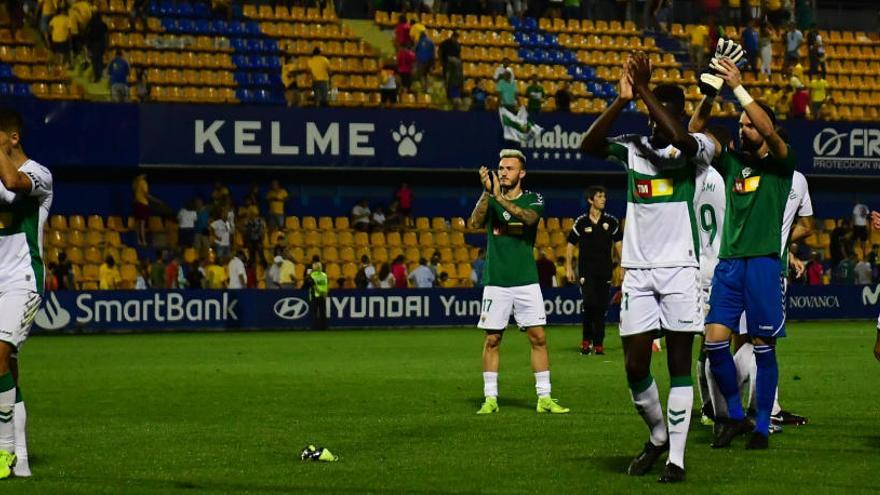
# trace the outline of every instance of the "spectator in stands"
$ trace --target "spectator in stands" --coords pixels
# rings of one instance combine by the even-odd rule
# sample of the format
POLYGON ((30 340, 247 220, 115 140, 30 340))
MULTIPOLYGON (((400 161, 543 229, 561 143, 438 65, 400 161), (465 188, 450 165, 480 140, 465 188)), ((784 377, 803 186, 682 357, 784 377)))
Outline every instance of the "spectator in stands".
POLYGON ((750 70, 757 75, 758 67, 757 61, 759 56, 759 35, 757 27, 757 21, 751 18, 743 29, 741 34, 742 46, 746 53, 745 56, 746 64, 743 70, 750 70))
POLYGON ((852 254, 848 253, 846 257, 840 261, 835 270, 834 275, 834 282, 842 284, 855 284, 855 278, 854 270, 855 266, 855 261, 852 254))
POLYGON ((423 257, 419 259, 419 264, 407 277, 413 287, 418 288, 432 288, 436 279, 434 274, 427 265, 427 260, 423 257))
POLYGON ((124 102, 127 100, 129 91, 128 82, 130 67, 127 61, 123 57, 122 51, 117 49, 114 58, 108 66, 108 72, 111 97, 112 101, 117 102, 124 102))
POLYGON ((382 232, 386 230, 386 217, 384 211, 384 207, 380 205, 375 207, 372 213, 370 220, 371 227, 371 231, 376 232, 382 232))
POLYGON ((104 65, 103 59, 108 43, 108 28, 101 15, 92 15, 90 20, 85 30, 86 46, 92 68, 93 77, 92 78, 93 82, 98 82, 103 77, 104 65))
POLYGON ((158 250, 156 253, 156 260, 151 264, 149 274, 150 287, 154 289, 165 289, 165 262, 164 264, 165 255, 164 251, 158 250))
POLYGON ((189 266, 186 275, 187 287, 190 289, 201 289, 205 288, 205 276, 204 267, 200 264, 198 260, 194 260, 189 266))
POLYGON ((115 290, 118 288, 121 281, 119 270, 116 266, 115 259, 109 255, 105 258, 105 262, 99 267, 99 288, 102 290, 115 290))
POLYGON ((458 40, 458 34, 456 31, 452 31, 451 35, 439 45, 439 53, 444 75, 448 73, 448 65, 451 58, 458 59, 458 64, 461 64, 461 47, 458 40))
POLYGON ((296 78, 298 70, 295 56, 291 55, 288 58, 286 63, 282 65, 281 74, 282 83, 284 90, 285 101, 288 107, 298 106, 298 99, 299 95, 296 78))
POLYGON ((273 258, 273 263, 266 272, 266 289, 281 289, 281 266, 284 260, 283 256, 277 255, 273 258))
MULTIPOLYGON (((135 29, 137 25, 137 21, 140 20, 140 27, 141 31, 146 31, 147 27, 147 16, 148 0, 134 0, 131 9, 130 16, 130 20, 132 28, 135 29)), ((52 0, 45 0, 50 1, 52 0)))
POLYGON ((426 31, 423 31, 415 46, 414 52, 416 57, 415 74, 415 78, 419 80, 421 84, 422 91, 427 93, 429 89, 428 80, 428 76, 433 65, 435 53, 435 46, 433 42, 426 31))
POLYGON ((557 286, 554 279, 556 274, 556 268, 552 260, 549 259, 545 249, 540 249, 539 252, 538 258, 535 263, 537 268, 539 282, 539 286, 543 289, 557 286))
POLYGON ((445 85, 447 98, 451 101, 453 110, 465 110, 462 107, 462 96, 464 81, 464 77, 463 66, 460 58, 456 57, 451 57, 448 62, 445 73, 445 85))
POLYGON ((563 112, 569 112, 571 103, 571 94, 568 88, 568 84, 564 79, 560 84, 558 89, 555 95, 554 94, 556 111, 563 112))
POLYGON ((370 261, 370 257, 364 254, 361 258, 361 265, 357 273, 356 273, 354 282, 357 289, 371 289, 379 287, 379 280, 377 276, 377 272, 375 266, 370 261))
POLYGON ((312 52, 312 56, 307 63, 312 79, 312 86, 315 102, 316 107, 326 107, 329 103, 330 81, 330 62, 322 53, 320 47, 315 47, 312 52))
POLYGON ((865 260, 863 256, 859 256, 858 261, 854 268, 854 282, 858 285, 867 285, 873 283, 873 272, 871 264, 865 260))
POLYGON ((412 189, 409 188, 408 183, 403 182, 393 196, 398 204, 398 210, 401 217, 407 226, 411 226, 413 223, 412 217, 413 197, 412 189))
POLYGON ((767 22, 763 22, 761 26, 759 37, 759 41, 761 65, 761 72, 764 74, 771 75, 772 53, 772 44, 775 31, 771 25, 767 22))
POLYGON ((386 216, 386 230, 390 231, 393 230, 399 230, 402 226, 404 219, 400 212, 399 200, 393 200, 389 206, 386 216))
POLYGON ((402 289, 407 287, 407 269, 404 256, 398 255, 394 260, 391 266, 391 272, 395 280, 395 288, 402 289))
POLYGON ((138 245, 143 246, 147 245, 146 238, 146 232, 147 222, 151 214, 150 205, 150 200, 154 198, 149 194, 149 186, 146 178, 146 174, 138 174, 132 182, 134 200, 133 201, 133 214, 136 223, 135 227, 138 245))
POLYGON ((410 88, 412 83, 414 67, 416 63, 416 57, 415 53, 412 49, 411 45, 403 45, 398 50, 396 59, 397 63, 397 72, 400 78, 401 85, 407 92, 410 88))
POLYGON ((792 96, 789 117, 796 119, 807 119, 810 115, 810 96, 805 87, 801 84, 794 92, 792 96))
POLYGON ((198 216, 194 202, 190 200, 177 212, 177 217, 179 232, 179 244, 184 247, 190 247, 194 246, 195 238, 195 226, 198 216))
POLYGON ((38 6, 40 15, 39 22, 39 30, 46 45, 51 47, 50 22, 51 20, 56 13, 57 9, 55 0, 40 0, 38 6))
POLYGON ((137 270, 137 275, 134 288, 137 290, 145 290, 149 288, 149 284, 148 282, 150 275, 150 265, 148 260, 142 259, 138 265, 137 270))
POLYGON ((848 256, 850 249, 852 232, 850 231, 847 219, 837 219, 835 227, 830 234, 830 258, 832 269, 836 268, 842 260, 848 256))
POLYGON ((872 268, 872 279, 875 284, 880 278, 880 244, 872 244, 872 249, 867 255, 867 260, 870 264, 872 268))
POLYGON ((211 0, 211 9, 215 16, 219 17, 224 18, 228 21, 232 21, 233 17, 232 0, 211 0))
POLYGON ((431 257, 430 261, 428 263, 428 267, 433 274, 435 278, 435 283, 439 278, 441 260, 441 256, 439 252, 435 250, 431 257))
POLYGON ((511 63, 510 59, 505 57, 502 61, 501 66, 497 67, 493 75, 493 80, 497 82, 501 80, 505 72, 509 74, 509 78, 511 81, 515 81, 515 75, 511 63))
POLYGON ((202 198, 198 197, 193 200, 193 206, 196 212, 196 220, 194 226, 194 241, 193 246, 200 254, 211 246, 210 227, 210 209, 203 203, 202 198))
POLYGON ((423 34, 425 34, 427 30, 426 26, 416 18, 410 19, 409 39, 410 43, 414 46, 418 44, 423 34))
POLYGON ((219 207, 224 207, 230 203, 231 199, 230 191, 224 184, 219 181, 218 180, 215 184, 211 194, 211 198, 212 206, 216 208, 219 207))
POLYGON ((810 260, 806 268, 807 284, 813 286, 821 285, 825 282, 823 281, 824 269, 820 260, 819 259, 819 253, 813 252, 810 260))
POLYGON ((369 231, 370 227, 370 220, 371 212, 369 208, 369 201, 365 198, 361 198, 353 207, 351 213, 351 222, 352 228, 358 231, 365 232, 369 231))
POLYGON ((528 113, 531 118, 535 117, 540 113, 544 100, 545 93, 544 89, 540 84, 537 77, 533 77, 530 84, 526 89, 527 103, 527 107, 528 113))
POLYGON ((706 26, 701 24, 692 27, 690 32, 688 49, 691 60, 694 65, 694 69, 697 73, 702 72, 704 55, 707 48, 706 45, 709 32, 709 28, 706 26))
POLYGON ((77 0, 71 4, 69 11, 69 15, 71 23, 71 28, 73 36, 72 43, 73 53, 78 56, 81 52, 87 37, 87 26, 93 16, 96 9, 88 0, 77 0))
POLYGON ((266 261, 263 249, 263 239, 266 234, 266 223, 260 215, 255 215, 251 214, 246 218, 245 225, 245 240, 248 258, 255 263, 258 262, 265 266, 266 261))
POLYGON ((398 102, 399 86, 398 75, 392 68, 386 67, 381 70, 381 81, 379 89, 381 99, 381 103, 383 107, 389 108, 398 102))
POLYGON ((827 95, 827 88, 828 84, 823 75, 818 75, 813 77, 810 83, 810 103, 812 116, 817 119, 820 118, 822 107, 825 102, 827 95))
POLYGON ((826 53, 824 41, 814 22, 807 36, 809 60, 809 73, 812 78, 819 74, 824 79, 826 76, 826 53))
POLYGON ((205 274, 205 279, 202 285, 206 288, 213 289, 224 289, 227 285, 227 270, 221 265, 217 261, 216 257, 209 257, 204 268, 205 274))
POLYGON ((489 95, 483 87, 483 81, 478 79, 474 87, 471 91, 471 102, 470 111, 482 111, 486 110, 486 102, 489 95))
POLYGON ((49 22, 49 26, 51 30, 51 42, 52 50, 56 56, 60 58, 60 63, 69 69, 72 69, 71 45, 72 27, 70 18, 66 9, 55 14, 49 22))
POLYGON ((559 256, 556 260, 556 278, 555 282, 557 287, 562 287, 568 284, 567 278, 566 261, 565 256, 559 256))
POLYGON ((788 79, 792 90, 796 90, 800 87, 805 86, 804 82, 804 70, 802 64, 797 64, 791 68, 791 72, 788 79))
POLYGON ((145 70, 141 68, 135 68, 135 93, 138 103, 144 103, 150 101, 150 97, 151 87, 149 82, 147 79, 145 70))
POLYGON ((248 278, 245 266, 247 258, 244 251, 238 251, 229 261, 227 270, 229 279, 228 286, 229 289, 242 289, 247 288, 248 282, 248 278))
POLYGON ((286 189, 281 186, 279 180, 273 180, 266 195, 266 200, 268 207, 268 223, 269 229, 273 231, 283 229, 285 224, 285 204, 288 200, 289 195, 286 189))
POLYGON ((381 265, 378 271, 378 275, 377 275, 379 284, 377 288, 387 289, 396 287, 396 279, 391 271, 391 265, 386 262, 381 265))
POLYGON ((510 72, 503 72, 501 78, 501 79, 496 82, 496 90, 499 95, 499 104, 512 112, 517 114, 517 86, 511 79, 510 72))
POLYGON ((829 121, 838 120, 839 117, 838 112, 836 107, 836 103, 833 97, 830 96, 826 98, 825 102, 822 106, 818 118, 821 120, 825 120, 829 121))
POLYGON ((213 216, 213 220, 210 224, 212 244, 216 257, 222 260, 228 258, 231 253, 231 246, 230 242, 234 227, 230 223, 228 219, 228 209, 218 209, 213 216))
POLYGON ((798 63, 800 58, 799 51, 801 46, 804 41, 804 37, 801 31, 793 23, 789 23, 787 31, 784 36, 785 56, 784 58, 783 71, 787 68, 798 63))
POLYGON ((394 29, 393 43, 396 50, 399 50, 407 46, 411 45, 412 41, 410 39, 409 34, 411 26, 404 13, 398 16, 398 21, 394 29))
POLYGON ((58 256, 58 261, 55 265, 53 273, 57 280, 57 290, 76 290, 77 286, 74 276, 72 264, 68 259, 66 253, 62 251, 58 256))
POLYGON ((853 231, 853 242, 861 249, 862 253, 867 251, 868 231, 868 218, 870 215, 870 210, 867 205, 863 204, 857 199, 854 205, 852 219, 853 231))
POLYGON ((164 288, 169 289, 175 289, 180 288, 179 284, 180 262, 180 257, 175 254, 165 266, 164 278, 165 278, 164 288))
POLYGON ((471 262, 471 281, 474 287, 478 287, 482 286, 483 269, 485 264, 485 257, 486 253, 485 248, 478 248, 478 254, 477 259, 471 262))

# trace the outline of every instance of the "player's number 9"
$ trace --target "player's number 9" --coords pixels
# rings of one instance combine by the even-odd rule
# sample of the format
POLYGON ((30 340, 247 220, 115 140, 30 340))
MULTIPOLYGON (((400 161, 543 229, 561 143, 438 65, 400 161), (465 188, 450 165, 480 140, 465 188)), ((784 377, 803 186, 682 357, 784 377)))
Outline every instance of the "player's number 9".
POLYGON ((700 226, 702 230, 710 234, 709 244, 712 244, 717 234, 717 223, 715 211, 712 206, 708 204, 703 204, 700 209, 700 226))

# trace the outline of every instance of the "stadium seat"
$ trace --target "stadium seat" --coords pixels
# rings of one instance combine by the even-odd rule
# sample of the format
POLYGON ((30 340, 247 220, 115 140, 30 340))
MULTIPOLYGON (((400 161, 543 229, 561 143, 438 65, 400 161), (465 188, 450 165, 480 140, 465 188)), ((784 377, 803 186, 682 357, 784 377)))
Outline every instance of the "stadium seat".
POLYGON ((303 233, 299 231, 293 231, 286 234, 287 245, 293 247, 301 247, 305 246, 305 239, 303 233))
POLYGON ((305 230, 317 230, 317 222, 315 217, 311 216, 306 216, 301 219, 302 229, 305 230))
POLYGON ((103 232, 90 230, 86 233, 85 238, 85 244, 89 246, 100 246, 104 244, 104 237, 102 233, 103 232))
POLYGON ((378 264, 385 263, 389 261, 389 257, 388 252, 385 248, 373 248, 370 255, 371 256, 371 260, 374 264, 378 264))
POLYGON ((355 262, 360 260, 356 260, 354 249, 349 246, 339 248, 339 258, 341 262, 355 262))
POLYGON ((406 247, 413 247, 418 245, 418 239, 415 232, 407 232, 403 234, 402 245, 406 247))
POLYGON ((316 247, 321 245, 321 237, 317 231, 307 231, 304 238, 304 245, 307 247, 316 247))
POLYGON ((354 246, 354 235, 350 230, 344 230, 337 233, 338 245, 341 247, 350 246, 354 246))
POLYGON ((337 248, 333 246, 329 247, 325 246, 322 253, 322 261, 330 263, 335 263, 339 261, 339 254, 337 248))
POLYGON ((404 254, 405 260, 408 263, 418 263, 420 258, 422 257, 421 251, 416 247, 407 247, 404 254))
POLYGON ((370 234, 370 245, 374 247, 384 247, 386 243, 385 234, 381 232, 374 232, 370 234))
POLYGON ((64 231, 68 229, 67 219, 62 215, 52 215, 49 222, 50 226, 53 230, 64 231))
POLYGON ((82 232, 86 230, 86 224, 84 218, 80 215, 73 215, 68 218, 68 225, 69 229, 82 232))
POLYGON ((86 263, 101 264, 103 260, 101 253, 97 248, 92 246, 87 248, 84 253, 84 259, 86 263))
POLYGON ((94 264, 90 264, 83 267, 82 272, 80 288, 83 290, 94 290, 98 289, 99 275, 99 267, 94 264))
POLYGON ((136 250, 132 248, 123 248, 121 255, 121 262, 128 264, 138 264, 138 258, 136 250))
POLYGON ((334 219, 335 227, 337 231, 350 229, 349 217, 337 217, 334 219))
POLYGON ((323 216, 318 219, 318 229, 325 231, 333 230, 334 226, 333 225, 333 218, 324 216, 323 216))
POLYGON ((299 217, 293 216, 289 216, 285 218, 285 227, 284 225, 285 230, 300 230, 300 221, 299 217))
POLYGON ((386 234, 386 242, 387 246, 392 247, 398 247, 402 246, 402 241, 401 236, 399 232, 390 232, 386 234))
POLYGON ((430 232, 424 232, 419 235, 418 243, 420 247, 428 249, 434 247, 435 245, 434 235, 430 232))
POLYGON ((338 243, 338 238, 336 233, 331 230, 325 231, 321 234, 321 239, 322 245, 326 247, 329 246, 333 246, 335 247, 338 243))

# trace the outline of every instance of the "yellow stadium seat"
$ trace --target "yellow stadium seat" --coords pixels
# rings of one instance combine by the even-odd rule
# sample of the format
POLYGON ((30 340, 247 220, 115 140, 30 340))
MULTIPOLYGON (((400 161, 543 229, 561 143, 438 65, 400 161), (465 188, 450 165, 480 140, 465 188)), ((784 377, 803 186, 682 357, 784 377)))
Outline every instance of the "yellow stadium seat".
POLYGON ((370 234, 370 245, 374 247, 384 247, 386 243, 385 234, 381 232, 374 232, 370 234))
POLYGON ((332 247, 324 247, 322 254, 322 261, 327 262, 334 263, 339 261, 339 256, 338 251, 336 247, 330 246, 332 247))
POLYGON ((447 248, 451 245, 449 234, 445 232, 439 232, 434 234, 434 246, 440 248, 447 248))
POLYGON ((403 236, 403 246, 410 247, 418 245, 418 239, 415 232, 406 232, 403 236))
POLYGON ((303 233, 299 231, 294 231, 292 232, 288 232, 286 237, 287 239, 287 245, 293 247, 301 247, 305 246, 305 239, 303 233))
POLYGON ((76 265, 82 264, 83 260, 83 254, 81 249, 77 247, 71 247, 66 250, 67 257, 70 262, 76 265))
POLYGON ((422 231, 430 230, 430 221, 428 217, 417 217, 415 221, 415 229, 422 231))
POLYGON ((424 232, 419 235, 419 246, 426 248, 433 248, 435 244, 434 243, 434 235, 430 232, 424 232))
POLYGON ((334 218, 330 217, 323 216, 318 219, 318 229, 327 231, 328 230, 333 230, 333 219, 334 218))
POLYGON ((307 231, 304 238, 304 243, 306 247, 315 247, 321 245, 321 236, 315 231, 307 231))
POLYGON ((302 230, 317 230, 317 222, 314 216, 307 216, 302 218, 302 230))
POLYGON ((91 246, 99 246, 104 244, 104 237, 100 231, 88 231, 86 234, 85 241, 86 245, 91 246))
POLYGON ((80 215, 73 215, 68 218, 68 225, 69 229, 77 231, 82 231, 86 230, 86 224, 84 218, 80 215))
POLYGON ((285 230, 300 230, 300 222, 299 217, 291 216, 285 217, 285 230))
POLYGON ((369 237, 367 233, 363 232, 357 232, 354 236, 354 245, 357 247, 369 247, 369 237))
POLYGON ((101 256, 101 252, 95 247, 90 247, 85 250, 84 255, 84 260, 88 263, 97 264, 101 264, 103 261, 101 256))
POLYGON ((353 262, 345 262, 342 266, 342 276, 348 280, 353 281, 359 270, 358 266, 353 262))
POLYGON ((50 219, 50 227, 54 230, 64 231, 68 229, 67 219, 62 215, 52 215, 50 219))
POLYGON ((58 247, 45 247, 44 250, 44 256, 46 263, 57 263, 59 255, 61 251, 58 247))
POLYGON ((446 219, 442 217, 433 217, 431 220, 431 228, 436 231, 437 230, 446 230, 447 226, 446 219))
POLYGON ((355 253, 353 248, 349 246, 339 248, 339 257, 340 261, 345 262, 353 262, 357 261, 355 257, 355 253))
POLYGON ((336 217, 334 220, 336 230, 346 230, 350 229, 350 222, 348 217, 336 217))
POLYGON ((102 260, 106 259, 109 255, 114 261, 114 262, 119 263, 120 258, 120 254, 119 249, 110 247, 103 249, 102 260))
POLYGON ((465 220, 461 217, 453 217, 451 220, 451 225, 453 230, 458 231, 463 231, 467 229, 465 220))
MULTIPOLYGON (((290 254, 291 260, 295 262, 298 266, 302 267, 305 260, 305 254, 304 250, 300 247, 295 247, 290 250, 290 254)), ((297 276, 298 279, 303 279, 299 276, 297 276)))
POLYGON ((402 245, 402 241, 401 236, 399 232, 389 232, 386 236, 386 242, 387 246, 392 247, 399 247, 402 245))
POLYGON ((418 263, 419 259, 422 257, 421 253, 419 249, 415 247, 407 247, 404 256, 407 263, 418 263))
POLYGON ((388 255, 388 251, 384 248, 373 248, 371 254, 370 253, 371 261, 376 264, 386 263, 389 259, 388 255))
POLYGON ((347 230, 345 230, 337 233, 337 242, 340 247, 350 246, 354 246, 354 236, 352 232, 347 230))
POLYGON ((85 238, 83 233, 79 231, 74 230, 69 232, 67 236, 67 243, 73 246, 79 247, 83 247, 85 244, 85 238))

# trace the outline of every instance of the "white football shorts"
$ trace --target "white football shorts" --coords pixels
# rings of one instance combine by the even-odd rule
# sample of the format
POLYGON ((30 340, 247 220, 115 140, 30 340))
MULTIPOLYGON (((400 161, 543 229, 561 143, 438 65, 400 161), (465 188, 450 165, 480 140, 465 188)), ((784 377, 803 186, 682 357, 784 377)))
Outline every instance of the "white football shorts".
POLYGON ((671 268, 631 269, 626 270, 622 286, 620 321, 619 329, 622 337, 658 330, 699 333, 703 331, 704 318, 703 313, 701 279, 699 269, 695 267, 669 267, 671 268))
POLYGON ((524 286, 509 287, 489 286, 484 287, 480 319, 477 325, 479 329, 501 331, 508 326, 512 313, 518 326, 522 328, 528 328, 546 325, 546 316, 543 296, 537 283, 524 286))
POLYGON ((19 349, 28 336, 34 318, 42 301, 41 295, 37 292, 25 291, 0 292, 0 341, 6 342, 19 349))

